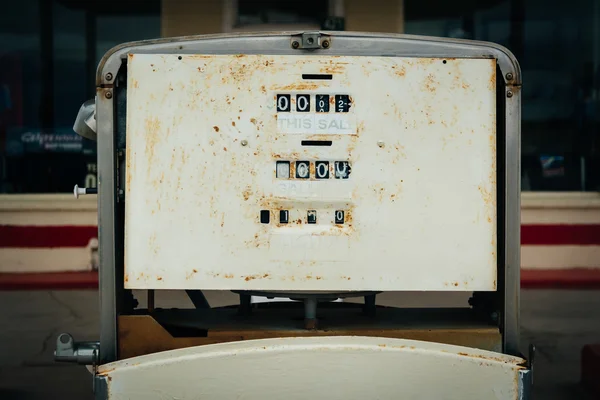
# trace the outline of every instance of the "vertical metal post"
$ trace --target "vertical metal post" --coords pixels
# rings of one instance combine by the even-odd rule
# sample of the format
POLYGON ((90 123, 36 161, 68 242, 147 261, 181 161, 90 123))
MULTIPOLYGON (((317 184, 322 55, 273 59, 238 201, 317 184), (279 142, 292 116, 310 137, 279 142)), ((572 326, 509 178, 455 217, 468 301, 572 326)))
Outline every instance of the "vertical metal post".
POLYGON ((97 88, 96 110, 97 114, 98 184, 98 212, 99 248, 100 263, 99 270, 100 324, 100 365, 117 360, 117 320, 116 297, 115 258, 115 169, 114 126, 114 89, 110 88, 97 88))
POLYGON ((251 296, 247 294, 241 294, 241 292, 239 296, 240 298, 240 304, 239 313, 242 315, 247 315, 251 314, 252 309, 251 306, 251 296))
POLYGON ((305 329, 317 329, 317 317, 316 313, 318 300, 316 297, 309 297, 304 299, 304 306, 305 312, 304 321, 305 329))
POLYGON ((147 291, 147 309, 149 313, 150 313, 154 312, 155 306, 155 291, 152 289, 148 290, 147 291))
POLYGON ((370 295, 364 296, 364 313, 369 316, 375 316, 376 312, 376 294, 374 294, 370 295))
POLYGON ((505 229, 504 233, 505 249, 505 280, 503 324, 503 347, 505 354, 520 355, 519 337, 520 299, 520 232, 521 222, 520 218, 521 146, 520 134, 521 130, 521 99, 519 87, 507 86, 505 91, 506 109, 506 144, 505 169, 506 173, 505 182, 505 229))

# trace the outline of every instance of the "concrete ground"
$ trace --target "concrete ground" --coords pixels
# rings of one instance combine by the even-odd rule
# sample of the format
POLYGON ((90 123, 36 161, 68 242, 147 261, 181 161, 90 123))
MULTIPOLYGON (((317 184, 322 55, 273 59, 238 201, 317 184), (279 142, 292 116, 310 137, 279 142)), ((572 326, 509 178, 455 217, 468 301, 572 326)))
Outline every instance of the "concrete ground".
MULTIPOLYGON (((99 330, 98 311, 98 295, 96 291, 28 291, 0 292, 0 400, 69 399, 94 399, 91 391, 92 379, 85 367, 54 363, 52 356, 57 335, 62 332, 69 332, 78 340, 97 340, 99 330)), ((583 344, 600 342, 600 291, 550 290, 524 290, 522 296, 522 335, 524 349, 532 341, 537 347, 534 393, 536 400, 591 399, 579 386, 580 354, 583 344)), ((396 293, 387 293, 379 297, 378 303, 390 305, 395 304, 426 306, 435 303, 433 295, 409 296, 396 293)), ((156 303, 160 307, 179 306, 188 301, 182 293, 162 292, 157 296, 156 303)), ((237 298, 233 294, 208 292, 207 297, 212 306, 236 302, 237 298)), ((465 296, 454 298, 452 306, 465 303, 465 296)), ((143 301, 143 295, 138 295, 139 299, 143 301)))

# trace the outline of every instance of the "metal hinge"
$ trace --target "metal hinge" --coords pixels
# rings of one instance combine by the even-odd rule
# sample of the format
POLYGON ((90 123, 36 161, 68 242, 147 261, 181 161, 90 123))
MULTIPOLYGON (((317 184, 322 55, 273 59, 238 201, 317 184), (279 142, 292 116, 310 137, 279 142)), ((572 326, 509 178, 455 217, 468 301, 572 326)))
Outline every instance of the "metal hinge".
POLYGON ((84 365, 97 365, 100 347, 98 342, 75 342, 72 336, 67 333, 63 333, 58 336, 56 343, 56 348, 54 354, 55 361, 60 362, 69 362, 84 365))
POLYGON ((327 49, 331 47, 331 38, 318 32, 305 32, 300 35, 296 35, 292 36, 291 41, 291 47, 294 49, 327 49))

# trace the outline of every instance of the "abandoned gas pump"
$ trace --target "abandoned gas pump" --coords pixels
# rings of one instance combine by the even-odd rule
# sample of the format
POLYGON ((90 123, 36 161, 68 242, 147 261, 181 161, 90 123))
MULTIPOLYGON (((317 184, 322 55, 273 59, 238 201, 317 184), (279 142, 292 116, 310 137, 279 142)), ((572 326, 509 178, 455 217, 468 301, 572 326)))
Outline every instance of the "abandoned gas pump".
MULTIPOLYGON (((520 66, 508 50, 492 43, 387 34, 340 32, 299 32, 200 36, 129 43, 112 49, 98 65, 96 99, 83 105, 74 128, 80 135, 97 140, 99 175, 98 186, 101 322, 99 342, 76 343, 68 333, 57 337, 56 359, 91 365, 97 399, 222 398, 365 398, 482 399, 529 399, 533 354, 524 354, 519 344, 520 237, 520 66), (406 308, 377 305, 377 295, 387 292, 473 293, 465 307, 406 308), (154 292, 167 289, 185 291, 195 307, 188 309, 161 308, 154 304, 154 292), (212 307, 202 293, 210 289, 238 293, 239 306, 212 307), (148 293, 148 307, 138 308, 132 290, 148 293), (288 301, 254 302, 254 298, 284 298, 288 301)), ((85 189, 75 187, 75 196, 93 192, 85 189)))

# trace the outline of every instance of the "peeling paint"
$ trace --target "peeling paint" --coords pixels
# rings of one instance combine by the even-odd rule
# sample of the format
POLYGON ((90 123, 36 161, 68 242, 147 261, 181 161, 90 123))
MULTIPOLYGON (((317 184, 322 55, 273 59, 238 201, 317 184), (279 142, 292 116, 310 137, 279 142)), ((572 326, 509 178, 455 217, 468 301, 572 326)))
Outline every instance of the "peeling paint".
POLYGON ((138 282, 128 278, 127 287, 151 287, 161 277, 160 287, 251 288, 350 290, 363 286, 400 288, 397 279, 368 278, 362 269, 376 261, 385 276, 401 276, 404 288, 455 290, 464 289, 489 290, 497 286, 490 271, 495 269, 496 179, 495 95, 486 84, 495 74, 492 60, 430 59, 236 55, 178 56, 138 54, 130 67, 127 124, 126 176, 127 196, 127 272, 133 279, 143 270, 148 274, 138 282), (329 94, 330 114, 335 115, 335 94, 347 94, 353 103, 348 116, 355 118, 355 131, 350 135, 317 133, 288 135, 278 131, 276 121, 276 95, 287 92, 295 113, 296 94, 329 94), (336 179, 334 162, 348 162, 353 171, 348 180, 336 179), (290 161, 290 179, 277 179, 275 172, 276 161, 290 161), (309 161, 309 179, 302 180, 296 177, 296 161, 309 161), (317 179, 315 161, 329 161, 329 179, 317 179), (331 80, 302 80, 302 74, 318 72, 333 75, 331 80), (330 276, 331 264, 344 260, 344 275, 330 276), (475 243, 473 252, 458 252, 459 239, 475 243), (331 146, 301 146, 301 140, 331 141, 331 146), (176 261, 179 274, 165 274, 163 267, 176 261), (307 224, 307 210, 317 210, 317 224, 307 224), (334 211, 345 211, 344 223, 334 223, 334 211), (279 210, 289 210, 289 223, 279 222, 279 210), (260 223, 260 210, 269 210, 269 224, 260 223), (452 260, 450 268, 439 269, 437 259, 452 260), (460 239, 443 227, 454 226, 463 233, 460 239), (399 269, 398 259, 419 260, 399 269), (438 251, 423 251, 424 239, 438 251), (447 214, 448 206, 459 212, 447 214), (270 274, 258 273, 266 267, 270 274), (376 253, 376 260, 365 259, 376 253))

